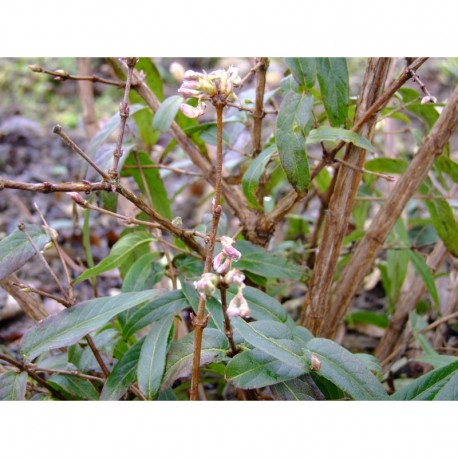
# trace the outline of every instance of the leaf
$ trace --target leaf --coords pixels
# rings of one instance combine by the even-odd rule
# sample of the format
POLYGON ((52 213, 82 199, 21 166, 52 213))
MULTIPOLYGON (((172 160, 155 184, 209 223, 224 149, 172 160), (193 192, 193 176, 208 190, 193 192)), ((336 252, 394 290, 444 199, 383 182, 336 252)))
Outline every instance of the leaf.
POLYGON ((437 288, 432 271, 423 258, 420 254, 412 250, 408 250, 408 254, 411 261, 414 266, 417 273, 422 279, 435 305, 439 308, 439 297, 437 288))
POLYGON ((129 338, 141 329, 150 324, 154 321, 162 319, 164 316, 178 312, 187 307, 189 307, 189 303, 181 290, 177 290, 168 292, 141 306, 129 314, 129 318, 123 327, 122 332, 125 339, 129 338))
MULTIPOLYGON (((21 267, 37 253, 22 231, 16 230, 0 241, 0 280, 1 280, 17 270, 21 267)), ((39 226, 30 224, 24 224, 25 229, 32 239, 39 250, 43 250, 46 244, 50 242, 51 238, 49 234, 44 229, 39 226)))
POLYGON ((294 325, 292 328, 293 336, 293 340, 300 344, 302 346, 303 346, 309 341, 314 338, 313 334, 307 329, 305 327, 298 325, 294 325))
POLYGON ((408 166, 408 162, 402 159, 386 158, 376 158, 367 161, 364 166, 367 170, 380 173, 397 174, 403 174, 408 166))
POLYGON ((458 256, 458 225, 453 214, 453 212, 449 204, 445 199, 439 198, 433 198, 435 199, 424 201, 430 214, 433 225, 448 251, 455 256, 458 256))
POLYGON ((307 191, 310 180, 310 176, 309 167, 304 140, 312 127, 313 119, 313 97, 301 95, 294 92, 288 92, 281 105, 277 119, 277 127, 276 142, 281 163, 289 182, 293 186, 295 190, 301 193, 307 191))
POLYGON ((146 337, 142 347, 138 363, 137 374, 139 387, 147 399, 153 399, 159 390, 166 363, 166 354, 168 339, 173 323, 174 315, 172 314, 163 318, 154 324, 152 328, 146 337))
POLYGON ((346 129, 326 126, 321 126, 316 129, 311 130, 306 140, 306 144, 314 144, 326 141, 334 142, 343 141, 349 143, 353 143, 354 145, 371 152, 376 152, 375 147, 365 138, 356 133, 346 129))
POLYGON ((259 204, 257 192, 259 189, 260 180, 269 161, 273 153, 277 150, 276 145, 271 145, 259 154, 251 163, 245 172, 242 179, 242 188, 249 204, 253 207, 259 210, 262 210, 263 206, 259 204))
POLYGON ((300 401, 315 400, 315 396, 312 390, 309 385, 303 377, 298 378, 283 382, 270 386, 270 389, 274 398, 278 400, 295 401, 300 401))
POLYGON ((385 314, 374 312, 367 310, 356 310, 345 317, 350 326, 354 326, 356 322, 357 323, 367 324, 375 326, 382 328, 387 328, 389 325, 389 319, 385 314))
POLYGON ((383 386, 360 359, 339 345, 330 340, 321 338, 316 338, 309 341, 305 347, 309 359, 313 353, 319 359, 321 366, 317 373, 321 376, 329 380, 355 400, 383 400, 388 398, 383 386))
POLYGON ((27 373, 23 372, 19 373, 10 371, 0 374, 0 401, 6 401, 11 400, 15 401, 20 400, 24 400, 25 398, 27 379, 27 373))
POLYGON ((444 155, 439 155, 435 160, 435 162, 438 166, 440 170, 450 176, 450 178, 454 181, 452 182, 458 183, 458 164, 449 158, 444 155))
POLYGON ((74 400, 99 400, 99 394, 93 384, 88 380, 72 375, 55 374, 47 381, 51 386, 57 390, 61 391, 67 398, 74 400))
POLYGON ((126 352, 113 368, 105 383, 100 396, 100 400, 119 400, 127 391, 131 384, 135 382, 137 374, 137 367, 144 338, 142 338, 129 348, 126 352))
POLYGON ((299 85, 304 86, 308 88, 312 88, 314 86, 316 78, 316 58, 285 58, 286 63, 292 74, 299 85))
POLYGON ((342 125, 345 121, 347 117, 349 100, 349 78, 346 60, 345 58, 316 58, 317 70, 317 75, 325 109, 331 126, 336 127, 342 125))
POLYGON ((434 370, 415 380, 410 384, 401 389, 392 395, 390 399, 397 400, 458 400, 458 360, 452 363, 434 370))
POLYGON ((279 278, 299 280, 304 276, 304 269, 283 257, 266 251, 262 248, 254 245, 250 242, 242 240, 237 242, 236 247, 241 253, 242 257, 235 265, 236 268, 250 272, 268 278, 279 278))
MULTIPOLYGON (((227 365, 225 373, 225 377, 230 383, 239 388, 244 389, 253 389, 260 388, 278 383, 287 380, 293 379, 307 372, 307 369, 289 365, 268 354, 258 349, 244 351, 234 356, 227 365)), ((283 345, 289 346, 291 342, 287 341, 283 345)))
POLYGON ((24 336, 21 349, 22 356, 30 361, 45 351, 71 345, 79 341, 82 337, 106 324, 112 318, 123 311, 154 298, 160 293, 156 290, 149 290, 140 292, 123 293, 116 296, 99 298, 83 302, 45 319, 38 323, 24 336))
POLYGON ((256 348, 268 354, 289 365, 305 371, 308 369, 305 361, 300 355, 300 346, 295 342, 291 340, 289 341, 285 339, 278 340, 267 335, 257 330, 253 324, 247 323, 239 317, 234 317, 231 321, 235 330, 237 330, 245 340, 256 348))
MULTIPOLYGON (((161 391, 171 387, 178 378, 186 377, 191 374, 194 349, 194 331, 179 341, 172 343, 170 350, 167 357, 166 369, 161 388, 161 391)), ((210 328, 206 328, 203 332, 201 358, 200 364, 201 366, 220 359, 224 357, 229 348, 228 340, 224 334, 218 330, 210 328)))
POLYGON ((143 194, 151 198, 151 202, 154 208, 164 217, 170 220, 174 217, 170 207, 170 202, 167 193, 167 191, 162 180, 159 169, 147 167, 155 164, 144 151, 133 151, 126 160, 125 165, 136 166, 139 164, 146 167, 141 171, 137 169, 124 169, 121 176, 132 176, 136 182, 143 194), (147 183, 149 189, 145 189, 145 182, 147 183), (137 164, 136 156, 139 159, 137 164))
POLYGON ((183 98, 177 95, 169 97, 162 102, 159 108, 155 114, 152 127, 157 130, 159 130, 164 133, 169 130, 179 110, 180 104, 184 102, 183 98))
POLYGON ((127 234, 115 243, 109 255, 98 264, 82 273, 73 283, 77 284, 84 280, 91 278, 121 266, 126 261, 129 256, 139 248, 150 243, 155 240, 148 231, 136 231, 127 234))

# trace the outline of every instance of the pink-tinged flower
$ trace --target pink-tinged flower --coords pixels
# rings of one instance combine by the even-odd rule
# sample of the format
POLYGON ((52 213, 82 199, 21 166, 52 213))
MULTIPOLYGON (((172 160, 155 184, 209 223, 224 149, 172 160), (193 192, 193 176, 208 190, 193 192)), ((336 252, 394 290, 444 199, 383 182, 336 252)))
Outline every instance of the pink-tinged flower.
POLYGON ((430 95, 422 98, 421 103, 423 105, 429 103, 437 103, 437 99, 434 97, 430 95))
POLYGON ((222 236, 221 239, 222 251, 227 257, 233 261, 237 261, 241 258, 241 254, 238 250, 234 248, 235 241, 231 238, 227 236, 222 236))
POLYGON ((194 282, 194 287, 201 297, 209 297, 215 292, 217 283, 219 279, 218 276, 212 273, 204 273, 198 281, 194 282))
POLYGON ((240 270, 236 269, 232 269, 225 275, 224 279, 225 283, 230 284, 234 284, 240 287, 244 285, 245 276, 240 270))
POLYGON ((184 103, 180 105, 180 109, 185 116, 191 118, 196 118, 200 116, 205 112, 206 104, 203 102, 199 100, 198 106, 194 107, 190 105, 184 103))
POLYGON ((249 317, 251 313, 247 302, 243 295, 242 288, 239 288, 238 293, 234 296, 230 302, 226 312, 230 316, 241 316, 245 318, 249 317))
POLYGON ((77 204, 81 206, 85 206, 85 201, 78 192, 67 192, 66 194, 77 204))
POLYGON ((319 371, 321 367, 321 362, 315 354, 312 354, 311 357, 311 361, 310 370, 313 371, 319 371))
POLYGON ((231 266, 231 260, 225 256, 223 252, 221 252, 216 256, 214 258, 213 263, 213 267, 217 273, 221 275, 225 275, 230 270, 231 266))

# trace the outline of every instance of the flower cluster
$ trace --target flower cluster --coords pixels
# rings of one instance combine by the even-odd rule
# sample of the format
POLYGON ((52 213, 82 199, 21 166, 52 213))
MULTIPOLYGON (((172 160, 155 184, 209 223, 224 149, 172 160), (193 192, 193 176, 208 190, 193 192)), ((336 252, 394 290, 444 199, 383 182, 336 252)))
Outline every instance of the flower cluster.
POLYGON ((222 248, 221 252, 213 259, 213 266, 217 274, 211 273, 204 273, 198 281, 194 282, 194 286, 201 297, 206 298, 212 296, 220 282, 227 286, 232 284, 236 285, 238 289, 237 293, 230 302, 227 308, 227 314, 230 316, 241 316, 245 318, 249 317, 251 313, 247 302, 243 294, 245 276, 239 269, 232 269, 232 262, 238 261, 241 257, 241 253, 234 247, 235 241, 226 235, 220 238, 222 248))
POLYGON ((194 98, 198 98, 198 106, 194 107, 185 103, 180 105, 180 109, 188 118, 195 118, 202 115, 205 111, 206 107, 204 100, 214 100, 217 98, 222 101, 236 101, 237 97, 234 92, 234 88, 240 84, 241 79, 238 75, 238 68, 231 66, 226 70, 220 69, 207 74, 204 70, 202 73, 189 70, 185 72, 182 84, 178 91, 185 99, 194 98))

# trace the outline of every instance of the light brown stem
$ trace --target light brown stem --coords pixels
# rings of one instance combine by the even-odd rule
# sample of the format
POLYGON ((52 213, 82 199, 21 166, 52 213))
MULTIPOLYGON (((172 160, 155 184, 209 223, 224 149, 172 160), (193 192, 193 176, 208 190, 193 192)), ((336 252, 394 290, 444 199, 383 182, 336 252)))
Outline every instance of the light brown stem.
POLYGON ((269 64, 269 60, 263 57, 257 60, 260 64, 256 72, 256 93, 254 110, 253 115, 252 141, 253 147, 253 157, 258 156, 262 149, 261 137, 262 129, 262 123, 264 116, 264 95, 266 84, 266 74, 269 64))
MULTIPOLYGON (((347 149, 344 159, 345 164, 352 167, 339 167, 335 186, 329 204, 319 251, 316 257, 314 268, 303 307, 307 317, 301 322, 316 335, 321 335, 324 317, 329 317, 329 296, 342 243, 347 227, 362 174, 366 151, 350 143, 347 149)), ((360 119, 381 95, 384 89, 387 74, 391 63, 391 59, 383 58, 371 58, 368 62, 356 112, 356 123, 360 119)), ((360 135, 371 140, 377 119, 373 117, 361 128, 360 135)))
POLYGON ((334 335, 338 326, 351 305, 351 301, 359 288, 368 270, 385 240, 407 203, 412 197, 426 176, 437 156, 441 154, 443 149, 458 126, 458 86, 451 95, 446 106, 428 135, 424 140, 405 172, 396 183, 385 204, 379 211, 374 218, 364 237, 359 242, 350 261, 346 266, 334 290, 331 305, 329 310, 333 320, 328 322, 327 328, 323 330, 323 335, 330 337, 334 335))
MULTIPOLYGON (((95 109, 94 98, 94 90, 93 83, 87 80, 79 79, 77 82, 78 90, 82 108, 82 115, 87 137, 90 141, 99 130, 95 109)), ((81 74, 91 74, 91 65, 90 58, 82 57, 76 59, 78 72, 81 74)))

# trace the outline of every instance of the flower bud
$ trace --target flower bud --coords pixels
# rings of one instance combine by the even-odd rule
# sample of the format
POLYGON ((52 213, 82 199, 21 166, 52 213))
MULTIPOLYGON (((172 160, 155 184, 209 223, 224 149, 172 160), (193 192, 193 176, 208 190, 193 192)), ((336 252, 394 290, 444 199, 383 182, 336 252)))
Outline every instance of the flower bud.
POLYGON ((423 105, 429 103, 437 103, 437 99, 434 97, 430 95, 422 98, 421 103, 423 105))
POLYGON ((184 77, 185 73, 184 67, 179 63, 178 62, 174 62, 169 66, 169 71, 176 81, 182 81, 184 77))
POLYGON ((199 96, 200 95, 200 91, 199 90, 190 88, 186 86, 182 85, 178 91, 178 93, 184 97, 185 98, 194 98, 199 96))
POLYGON ((67 192, 66 194, 77 204, 81 206, 85 206, 85 201, 78 192, 67 192))
POLYGON ((244 284, 245 276, 240 270, 236 269, 232 269, 225 275, 224 279, 225 283, 230 284, 234 284, 240 287, 244 284))
POLYGON ((242 293, 242 288, 239 288, 238 293, 234 296, 230 302, 226 312, 230 316, 241 316, 245 318, 249 317, 251 313, 247 302, 242 293))
POLYGON ((217 283, 219 279, 218 276, 212 273, 204 273, 198 281, 194 282, 194 286, 197 291, 201 297, 209 297, 215 292, 217 283))
POLYGON ((206 105, 202 102, 200 102, 197 108, 190 105, 182 103, 179 108, 186 117, 191 118, 196 118, 200 116, 204 113, 206 105))
POLYGON ((319 371, 321 367, 321 363, 317 356, 313 354, 311 356, 311 363, 310 370, 313 371, 319 371))
POLYGON ((41 68, 40 66, 35 64, 32 64, 28 66, 31 71, 34 72, 43 72, 42 66, 41 68))
POLYGON ((225 275, 230 270, 231 266, 231 260, 227 258, 226 257, 223 252, 220 252, 213 260, 213 267, 217 273, 221 275, 225 275))
POLYGON ((58 70, 57 70, 53 73, 56 73, 58 77, 60 77, 64 79, 68 78, 70 75, 67 71, 60 69, 58 70))
POLYGON ((231 238, 227 236, 223 236, 222 238, 221 236, 222 251, 227 257, 233 261, 237 261, 241 258, 241 254, 238 250, 234 248, 235 241, 231 238))

